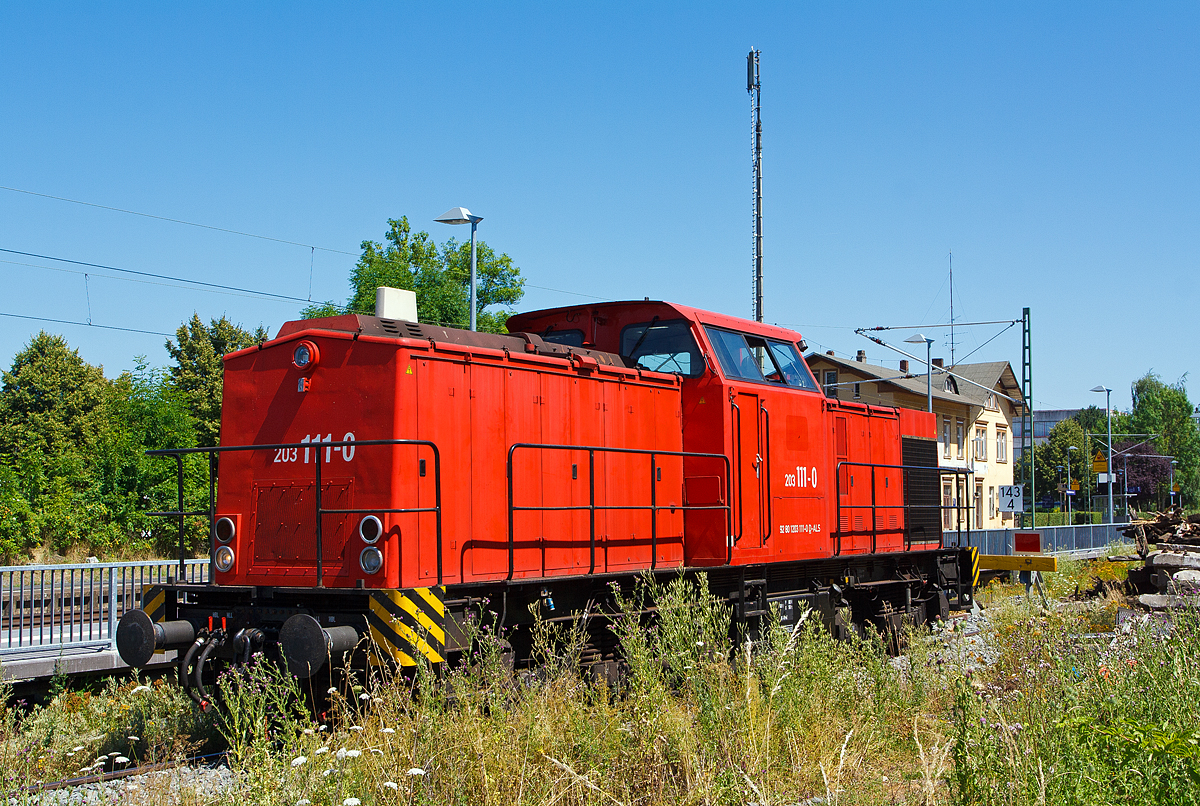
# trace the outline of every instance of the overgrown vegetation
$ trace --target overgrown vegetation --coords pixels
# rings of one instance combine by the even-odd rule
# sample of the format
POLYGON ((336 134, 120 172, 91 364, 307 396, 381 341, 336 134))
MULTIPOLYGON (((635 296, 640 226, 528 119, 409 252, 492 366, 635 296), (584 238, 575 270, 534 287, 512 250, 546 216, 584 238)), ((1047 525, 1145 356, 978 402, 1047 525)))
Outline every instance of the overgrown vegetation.
MULTIPOLYGON (((534 629, 539 669, 514 675, 505 662, 504 645, 485 626, 476 628, 470 661, 441 678, 427 669, 357 673, 336 685, 314 714, 305 692, 261 658, 221 680, 229 710, 203 718, 169 686, 114 683, 98 696, 64 692, 48 705, 24 714, 10 707, 0 725, 0 765, 24 782, 73 772, 114 749, 129 758, 178 753, 222 735, 239 781, 222 802, 281 804, 403 803, 408 804, 793 804, 820 797, 826 804, 1062 804, 1193 803, 1200 799, 1200 674, 1200 619, 1192 612, 1167 622, 1146 620, 1100 638, 1084 609, 1068 605, 1045 613, 1008 589, 994 590, 981 643, 954 629, 921 630, 908 635, 904 656, 890 657, 879 640, 835 641, 809 617, 792 630, 776 624, 756 643, 728 637, 728 611, 699 585, 676 579, 660 586, 645 582, 614 627, 628 670, 618 689, 579 673, 580 632, 569 625, 540 623, 534 629), (648 624, 634 614, 649 599, 658 605, 658 619, 648 624)), ((1066 569, 1077 586, 1089 586, 1095 574, 1083 564, 1066 569)))

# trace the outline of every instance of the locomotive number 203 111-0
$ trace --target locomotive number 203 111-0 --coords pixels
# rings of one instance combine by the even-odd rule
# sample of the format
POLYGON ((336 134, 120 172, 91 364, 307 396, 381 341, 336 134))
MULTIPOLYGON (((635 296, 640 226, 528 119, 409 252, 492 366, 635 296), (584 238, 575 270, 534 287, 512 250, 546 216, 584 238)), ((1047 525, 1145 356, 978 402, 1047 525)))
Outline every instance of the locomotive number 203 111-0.
MULTIPOLYGON (((323 435, 319 434, 313 435, 307 435, 298 441, 303 445, 311 443, 314 447, 298 447, 276 448, 273 463, 288 463, 302 461, 307 464, 311 461, 316 461, 316 455, 320 444, 333 442, 332 433, 323 435)), ((353 461, 356 447, 352 444, 348 445, 330 445, 325 447, 323 461, 328 462, 332 461, 333 453, 338 453, 345 462, 353 461)), ((351 443, 355 442, 355 436, 353 432, 347 432, 338 442, 351 443)))
POLYGON ((794 473, 785 473, 784 487, 813 488, 817 487, 817 467, 803 467, 797 466, 794 473))

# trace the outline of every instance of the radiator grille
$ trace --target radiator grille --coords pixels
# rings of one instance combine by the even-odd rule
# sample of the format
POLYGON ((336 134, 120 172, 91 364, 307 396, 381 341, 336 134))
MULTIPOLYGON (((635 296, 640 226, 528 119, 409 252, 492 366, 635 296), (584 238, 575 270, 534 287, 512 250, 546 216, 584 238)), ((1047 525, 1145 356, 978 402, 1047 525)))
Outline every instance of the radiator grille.
MULTIPOLYGON (((316 565, 315 484, 310 482, 268 482, 256 484, 254 492, 255 510, 253 541, 254 565, 316 565)), ((351 528, 350 515, 326 515, 323 520, 323 563, 340 562, 351 528)), ((351 484, 349 480, 322 481, 322 507, 328 509, 352 508, 351 484)))

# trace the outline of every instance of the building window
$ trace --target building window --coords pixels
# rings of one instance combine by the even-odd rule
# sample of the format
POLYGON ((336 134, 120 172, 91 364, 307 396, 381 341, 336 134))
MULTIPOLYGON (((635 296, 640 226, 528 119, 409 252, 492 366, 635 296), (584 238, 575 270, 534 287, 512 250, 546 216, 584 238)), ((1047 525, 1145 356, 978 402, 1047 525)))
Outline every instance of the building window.
POLYGON ((995 486, 989 486, 988 491, 988 515, 989 519, 994 519, 996 516, 996 507, 995 486))
POLYGON ((838 375, 837 370, 826 370, 824 373, 824 383, 825 393, 827 397, 838 397, 837 389, 838 375))
POLYGON ((963 419, 956 419, 956 458, 960 460, 964 458, 965 440, 965 427, 963 419))
POLYGON ((982 526, 984 518, 983 511, 983 486, 982 482, 977 482, 975 488, 975 519, 977 528, 982 526))
POLYGON ((987 427, 985 423, 984 425, 976 425, 975 431, 974 448, 974 457, 976 461, 987 462, 987 427))
POLYGON ((996 460, 999 462, 1008 462, 1008 433, 1006 429, 997 427, 996 446, 996 460))
POLYGON ((855 383, 853 387, 854 393, 854 399, 861 399, 861 384, 855 383))
POLYGON ((949 459, 951 456, 951 422, 949 416, 943 415, 942 420, 942 432, 943 454, 944 458, 949 459))
POLYGON ((993 410, 998 410, 997 400, 995 393, 989 392, 987 397, 986 404, 986 408, 993 410))
POLYGON ((942 519, 944 531, 952 528, 953 497, 952 486, 950 482, 944 482, 943 487, 942 519))

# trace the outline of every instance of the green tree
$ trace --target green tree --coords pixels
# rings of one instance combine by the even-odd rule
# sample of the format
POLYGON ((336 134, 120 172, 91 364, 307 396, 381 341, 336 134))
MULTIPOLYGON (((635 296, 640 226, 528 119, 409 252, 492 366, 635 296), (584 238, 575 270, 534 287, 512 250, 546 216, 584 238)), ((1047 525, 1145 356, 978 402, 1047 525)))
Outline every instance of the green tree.
MULTIPOLYGON (((386 245, 372 241, 362 242, 362 254, 351 274, 349 302, 343 307, 327 303, 308 307, 301 313, 306 319, 348 313, 374 314, 377 287, 384 286, 413 290, 417 296, 418 317, 422 322, 464 328, 469 324, 469 290, 470 244, 451 239, 440 246, 424 231, 413 233, 406 217, 388 220, 389 229, 385 235, 386 245)), ((524 281, 508 254, 498 254, 485 242, 477 241, 477 327, 483 331, 504 333, 510 307, 523 297, 524 281)))
MULTIPOLYGON (((1151 370, 1132 384, 1133 405, 1131 415, 1131 426, 1134 433, 1157 434, 1154 444, 1159 454, 1173 456, 1178 463, 1175 473, 1176 482, 1180 484, 1185 504, 1195 506, 1200 499, 1200 432, 1192 415, 1195 409, 1186 392, 1186 375, 1174 384, 1166 384, 1151 370)), ((1169 470, 1164 463, 1165 472, 1169 475, 1169 470)))
POLYGON ((1084 430, 1076 419, 1066 419, 1056 424, 1049 433, 1046 442, 1035 447, 1036 482, 1040 497, 1051 496, 1057 501, 1062 501, 1062 495, 1056 491, 1059 484, 1066 485, 1068 465, 1071 479, 1080 483, 1080 488, 1074 497, 1072 508, 1076 510, 1082 509, 1094 479, 1091 469, 1091 461, 1088 451, 1088 440, 1084 430))
POLYGON ((195 423, 199 445, 215 446, 219 438, 223 375, 222 355, 267 341, 267 333, 261 325, 252 333, 231 322, 225 317, 211 320, 206 327, 198 315, 194 316, 178 328, 175 340, 168 339, 165 347, 176 364, 170 368, 171 381, 181 394, 195 423))
POLYGON ((0 389, 0 456, 8 463, 20 461, 21 457, 51 457, 73 449, 87 450, 94 441, 95 433, 101 419, 107 383, 100 368, 88 364, 59 336, 41 331, 15 356, 10 370, 3 374, 3 385, 0 389))

